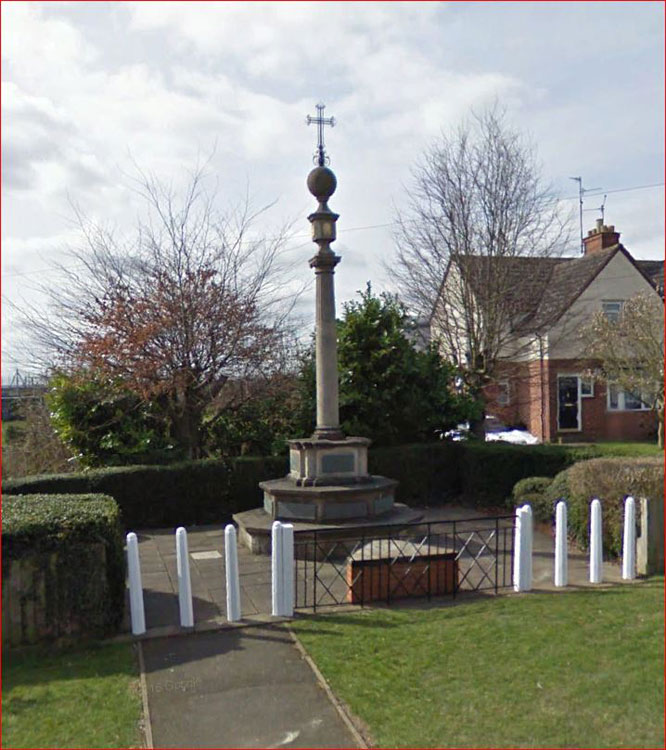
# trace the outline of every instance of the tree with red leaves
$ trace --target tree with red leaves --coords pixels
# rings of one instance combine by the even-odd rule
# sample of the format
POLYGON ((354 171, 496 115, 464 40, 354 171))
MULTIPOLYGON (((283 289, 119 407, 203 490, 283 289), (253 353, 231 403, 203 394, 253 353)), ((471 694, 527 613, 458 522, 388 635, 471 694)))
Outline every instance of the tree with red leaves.
MULTIPOLYGON (((261 211, 252 213, 248 201, 228 215, 220 215, 214 208, 213 197, 204 190, 202 170, 197 170, 181 200, 150 175, 140 174, 139 191, 149 210, 130 239, 119 240, 114 232, 77 214, 84 244, 71 252, 75 264, 61 267, 66 284, 48 287, 49 312, 28 311, 24 316, 35 339, 50 351, 50 363, 65 371, 101 375, 121 384, 160 409, 172 439, 191 459, 202 456, 203 419, 224 404, 226 384, 253 380, 284 370, 289 354, 289 315, 298 292, 282 260, 287 231, 285 227, 270 239, 253 233, 252 227, 261 211)), ((230 388, 227 393, 241 393, 243 388, 230 388)))

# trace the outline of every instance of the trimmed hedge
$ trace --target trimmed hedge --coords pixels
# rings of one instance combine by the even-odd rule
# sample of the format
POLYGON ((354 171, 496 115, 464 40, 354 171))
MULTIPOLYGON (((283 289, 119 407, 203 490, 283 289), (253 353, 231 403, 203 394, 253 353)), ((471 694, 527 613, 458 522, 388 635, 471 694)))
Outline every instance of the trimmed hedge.
MULTIPOLYGON (((101 493, 110 495, 119 503, 126 528, 133 529, 227 522, 233 513, 261 506, 263 497, 258 482, 286 475, 288 468, 287 457, 242 457, 181 462, 172 465, 115 467, 74 474, 37 476, 6 480, 1 484, 4 494, 39 493, 101 493)), ((438 505, 455 496, 475 507, 504 507, 517 481, 530 476, 554 476, 575 462, 599 454, 596 446, 577 447, 554 445, 520 446, 496 443, 440 441, 436 443, 409 445, 371 449, 369 455, 369 472, 398 479, 397 501, 420 505, 438 505)))
POLYGON ((463 451, 462 444, 451 442, 428 443, 370 449, 368 457, 369 473, 389 477, 399 481, 395 500, 408 504, 427 505, 441 505, 448 498, 461 493, 460 468, 463 451))
POLYGON ((514 487, 512 495, 508 500, 508 504, 512 510, 514 506, 521 506, 527 503, 532 507, 534 519, 541 522, 549 522, 551 519, 551 506, 545 497, 545 493, 552 483, 554 481, 552 477, 535 476, 519 480, 514 487))
POLYGON ((557 445, 543 445, 525 446, 493 443, 469 442, 463 451, 461 466, 461 493, 467 501, 476 506, 503 507, 510 496, 516 483, 523 478, 534 476, 554 476, 572 463, 579 452, 557 445))
MULTIPOLYGON (((234 513, 258 507, 262 504, 262 494, 258 482, 286 475, 289 469, 286 457, 241 457, 226 459, 183 462, 166 466, 133 466, 91 470, 83 473, 37 476, 6 480, 1 486, 5 494, 34 493, 103 493, 114 497, 121 509, 125 526, 130 529, 227 522, 234 513)), ((399 483, 397 498, 402 503, 441 504, 446 498, 460 493, 460 461, 462 449, 458 443, 432 443, 373 449, 369 455, 369 472, 397 479, 399 483)))
POLYGON ((263 499, 257 482, 286 474, 287 466, 285 457, 190 461, 164 466, 136 466, 99 469, 74 474, 48 475, 8 480, 2 483, 3 494, 41 493, 72 493, 76 494, 101 493, 112 496, 120 507, 126 528, 133 529, 225 522, 236 512, 257 507, 263 499))
POLYGON ((624 499, 630 493, 636 498, 643 497, 662 498, 664 489, 664 464, 660 458, 641 457, 635 458, 618 457, 614 458, 597 458, 579 462, 559 473, 554 478, 530 477, 516 483, 510 500, 512 504, 519 505, 529 501, 532 507, 535 520, 554 524, 556 503, 563 498, 567 503, 568 535, 584 550, 589 546, 590 501, 596 497, 602 502, 604 552, 615 558, 621 554, 623 533, 624 499))
POLYGON ((591 500, 596 497, 601 501, 603 522, 603 547, 611 556, 620 556, 622 549, 624 500, 627 495, 660 499, 664 496, 664 464, 660 458, 600 458, 574 464, 559 481, 554 481, 546 493, 554 504, 561 496, 567 500, 569 534, 584 550, 589 544, 589 510, 591 500), (560 488, 569 491, 557 497, 553 496, 560 488))
POLYGON ((125 597, 125 564, 121 518, 118 506, 112 497, 101 495, 33 495, 5 496, 2 505, 3 638, 13 643, 32 642, 44 637, 51 638, 72 635, 105 635, 116 631, 122 622, 125 597))

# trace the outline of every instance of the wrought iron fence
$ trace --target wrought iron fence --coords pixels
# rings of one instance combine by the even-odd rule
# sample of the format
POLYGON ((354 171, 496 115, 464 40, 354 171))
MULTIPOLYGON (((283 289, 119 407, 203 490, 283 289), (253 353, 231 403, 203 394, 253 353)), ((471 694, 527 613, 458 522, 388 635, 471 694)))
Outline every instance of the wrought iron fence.
POLYGON ((463 591, 497 591, 512 585, 514 532, 515 516, 498 516, 434 522, 419 522, 374 528, 363 526, 296 532, 294 536, 295 607, 316 609, 325 606, 385 602, 412 597, 454 596, 463 591))

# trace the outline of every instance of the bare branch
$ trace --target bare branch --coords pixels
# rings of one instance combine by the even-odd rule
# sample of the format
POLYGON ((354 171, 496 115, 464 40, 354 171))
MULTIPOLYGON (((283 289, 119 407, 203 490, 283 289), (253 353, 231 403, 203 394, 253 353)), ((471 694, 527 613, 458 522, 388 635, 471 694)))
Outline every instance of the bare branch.
POLYGON ((50 354, 50 365, 68 369, 85 369, 110 376, 147 400, 159 399, 166 404, 165 414, 178 441, 198 456, 202 417, 229 381, 250 378, 285 367, 285 339, 290 333, 290 314, 299 292, 283 257, 290 230, 287 225, 271 238, 255 232, 254 225, 267 209, 253 209, 248 196, 233 211, 222 215, 215 210, 214 196, 205 190, 204 166, 197 166, 181 197, 172 187, 139 170, 133 189, 147 207, 133 234, 121 238, 116 230, 92 222, 78 209, 74 209, 81 242, 70 249, 68 265, 60 265, 61 286, 50 280, 41 287, 49 302, 47 310, 25 307, 20 311, 34 341, 50 354))

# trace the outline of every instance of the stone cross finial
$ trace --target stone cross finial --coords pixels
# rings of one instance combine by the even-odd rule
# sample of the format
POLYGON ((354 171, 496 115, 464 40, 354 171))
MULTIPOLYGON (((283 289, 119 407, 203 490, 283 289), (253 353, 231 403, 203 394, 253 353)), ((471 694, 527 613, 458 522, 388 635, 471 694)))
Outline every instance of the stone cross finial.
POLYGON ((318 114, 314 117, 307 115, 306 120, 308 125, 314 123, 318 125, 318 141, 314 159, 319 166, 325 166, 329 159, 325 152, 324 141, 324 125, 334 126, 336 122, 334 117, 324 118, 323 113, 325 106, 322 102, 316 105, 318 114))

